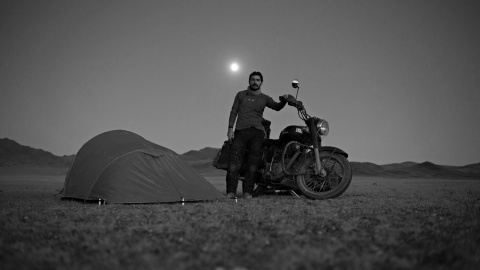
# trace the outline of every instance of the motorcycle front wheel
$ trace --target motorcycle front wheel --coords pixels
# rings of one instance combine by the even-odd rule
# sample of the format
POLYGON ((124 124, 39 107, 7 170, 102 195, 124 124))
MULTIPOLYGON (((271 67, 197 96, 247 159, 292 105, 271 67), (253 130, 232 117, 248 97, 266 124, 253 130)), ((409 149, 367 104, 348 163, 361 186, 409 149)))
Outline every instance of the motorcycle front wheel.
POLYGON ((310 199, 328 199, 337 197, 344 193, 351 183, 352 177, 351 167, 349 161, 343 156, 337 153, 325 152, 320 152, 320 159, 322 166, 326 171, 326 175, 323 178, 315 173, 315 158, 313 155, 308 158, 307 159, 304 164, 299 167, 298 174, 296 177, 296 183, 303 194, 310 199))

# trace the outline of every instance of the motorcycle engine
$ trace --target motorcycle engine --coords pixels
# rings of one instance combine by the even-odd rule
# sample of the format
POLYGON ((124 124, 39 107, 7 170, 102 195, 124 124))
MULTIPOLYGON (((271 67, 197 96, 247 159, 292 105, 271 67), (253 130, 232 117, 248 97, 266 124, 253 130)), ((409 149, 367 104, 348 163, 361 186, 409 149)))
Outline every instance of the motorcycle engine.
POLYGON ((273 162, 271 168, 270 174, 271 176, 271 180, 274 181, 281 181, 285 176, 285 174, 283 172, 281 163, 277 162, 273 162))

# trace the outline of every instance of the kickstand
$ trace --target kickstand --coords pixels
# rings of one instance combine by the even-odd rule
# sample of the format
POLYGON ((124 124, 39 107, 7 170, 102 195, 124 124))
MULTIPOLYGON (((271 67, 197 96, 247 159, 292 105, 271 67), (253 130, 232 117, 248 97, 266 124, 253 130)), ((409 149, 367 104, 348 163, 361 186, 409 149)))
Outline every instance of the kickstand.
POLYGON ((289 190, 290 194, 297 198, 302 198, 293 190, 289 190))

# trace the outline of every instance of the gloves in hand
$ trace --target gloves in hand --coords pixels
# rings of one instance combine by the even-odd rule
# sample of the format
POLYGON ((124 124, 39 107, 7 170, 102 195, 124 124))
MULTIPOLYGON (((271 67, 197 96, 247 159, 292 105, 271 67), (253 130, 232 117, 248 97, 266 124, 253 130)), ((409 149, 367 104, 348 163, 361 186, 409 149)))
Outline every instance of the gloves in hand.
POLYGON ((300 101, 296 101, 296 106, 295 107, 301 110, 304 110, 305 109, 302 102, 300 101))

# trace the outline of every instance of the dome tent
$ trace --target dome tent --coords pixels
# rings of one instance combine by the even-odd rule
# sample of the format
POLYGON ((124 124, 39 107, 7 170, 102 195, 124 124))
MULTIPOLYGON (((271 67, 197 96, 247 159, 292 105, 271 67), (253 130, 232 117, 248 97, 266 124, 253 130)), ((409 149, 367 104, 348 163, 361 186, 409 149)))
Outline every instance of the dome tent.
POLYGON ((132 132, 121 130, 114 130, 97 135, 82 146, 77 155, 67 174, 62 192, 62 198, 73 198, 87 200, 104 200, 108 203, 148 203, 209 200, 225 198, 222 194, 182 159, 180 155, 169 149, 155 144, 132 132))

